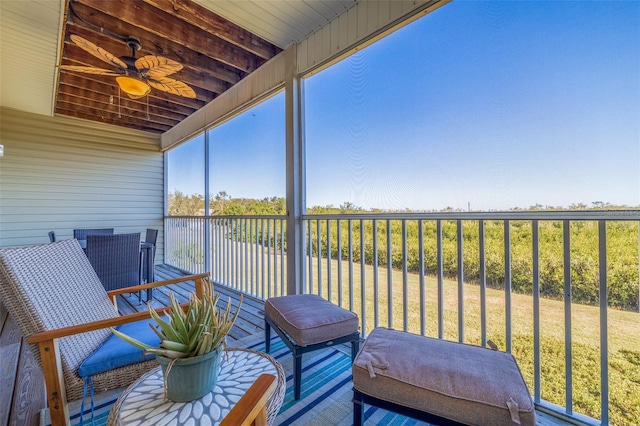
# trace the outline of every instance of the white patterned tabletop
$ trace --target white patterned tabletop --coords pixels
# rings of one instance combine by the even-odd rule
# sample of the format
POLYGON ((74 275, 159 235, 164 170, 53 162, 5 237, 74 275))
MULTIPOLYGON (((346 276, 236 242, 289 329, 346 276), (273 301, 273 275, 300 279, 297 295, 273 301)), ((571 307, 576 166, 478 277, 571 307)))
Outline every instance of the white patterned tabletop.
POLYGON ((164 399, 163 376, 159 367, 148 372, 130 386, 117 400, 109 415, 107 425, 165 425, 169 426, 188 425, 218 425, 242 396, 261 374, 266 373, 278 376, 277 368, 270 359, 257 351, 234 349, 226 351, 221 360, 217 384, 213 391, 201 398, 190 402, 174 402, 164 399))

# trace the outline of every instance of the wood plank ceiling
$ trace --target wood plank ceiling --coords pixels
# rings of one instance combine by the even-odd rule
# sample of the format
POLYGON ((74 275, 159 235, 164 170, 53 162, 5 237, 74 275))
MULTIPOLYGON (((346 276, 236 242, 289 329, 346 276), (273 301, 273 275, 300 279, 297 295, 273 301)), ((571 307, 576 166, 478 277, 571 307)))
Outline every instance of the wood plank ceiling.
POLYGON ((140 40, 142 48, 134 56, 157 55, 179 62, 184 68, 168 77, 184 82, 196 91, 194 99, 171 94, 152 88, 148 96, 132 100, 119 89, 114 76, 104 76, 58 69, 59 75, 55 105, 55 113, 156 133, 163 133, 228 89, 282 50, 278 47, 189 0, 67 0, 61 65, 89 66, 118 71, 117 67, 97 58, 70 41, 71 34, 78 35, 117 57, 131 56, 132 52, 124 40, 129 36, 135 36, 140 40))

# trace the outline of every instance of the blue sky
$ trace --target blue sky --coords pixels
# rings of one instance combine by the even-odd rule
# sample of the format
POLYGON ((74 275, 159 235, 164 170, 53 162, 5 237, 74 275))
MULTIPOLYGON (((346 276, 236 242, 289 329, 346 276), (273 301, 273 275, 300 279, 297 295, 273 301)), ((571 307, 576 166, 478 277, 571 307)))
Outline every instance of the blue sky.
MULTIPOLYGON (((597 201, 640 206, 640 2, 530 2, 454 1, 339 63, 305 80, 305 110, 308 205, 339 205, 347 201, 366 208, 429 210, 446 208, 488 210, 541 205, 566 206, 597 201)), ((223 190, 235 197, 284 196, 284 101, 281 95, 213 130, 212 193, 223 190)), ((199 172, 195 166, 190 171, 170 172, 170 189, 202 193, 193 186, 199 172)), ((186 147, 171 155, 180 161, 202 161, 201 151, 186 147)))

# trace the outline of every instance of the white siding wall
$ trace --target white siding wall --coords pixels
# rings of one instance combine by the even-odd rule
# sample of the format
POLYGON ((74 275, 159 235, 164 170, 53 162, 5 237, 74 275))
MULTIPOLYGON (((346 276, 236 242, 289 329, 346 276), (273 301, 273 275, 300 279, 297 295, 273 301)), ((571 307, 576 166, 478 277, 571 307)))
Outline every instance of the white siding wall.
POLYGON ((164 186, 163 181, 163 156, 158 135, 65 117, 49 117, 0 108, 0 144, 4 144, 4 157, 0 157, 0 247, 32 245, 48 242, 48 232, 54 230, 58 239, 72 238, 74 228, 113 227, 117 233, 141 232, 143 239, 146 228, 159 229, 157 263, 162 263, 163 209, 164 186))

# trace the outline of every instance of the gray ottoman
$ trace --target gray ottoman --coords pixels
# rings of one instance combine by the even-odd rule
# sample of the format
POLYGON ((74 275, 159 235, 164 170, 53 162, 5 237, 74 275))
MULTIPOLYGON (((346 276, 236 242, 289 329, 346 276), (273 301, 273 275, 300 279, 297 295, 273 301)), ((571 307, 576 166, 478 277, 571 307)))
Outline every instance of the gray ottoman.
POLYGON ((293 356, 294 378, 294 399, 298 400, 300 396, 302 361, 302 354, 337 344, 351 342, 351 357, 354 360, 359 348, 359 321, 356 314, 335 305, 319 296, 308 294, 304 295, 294 295, 268 298, 265 304, 265 336, 266 352, 270 352, 270 332, 272 327, 292 352, 293 356))
POLYGON ((375 328, 367 338, 352 367, 354 388, 354 425, 361 425, 363 421, 363 403, 368 403, 436 424, 501 425, 535 425, 535 410, 531 397, 515 359, 511 354, 475 346, 445 341, 383 328, 375 328))

